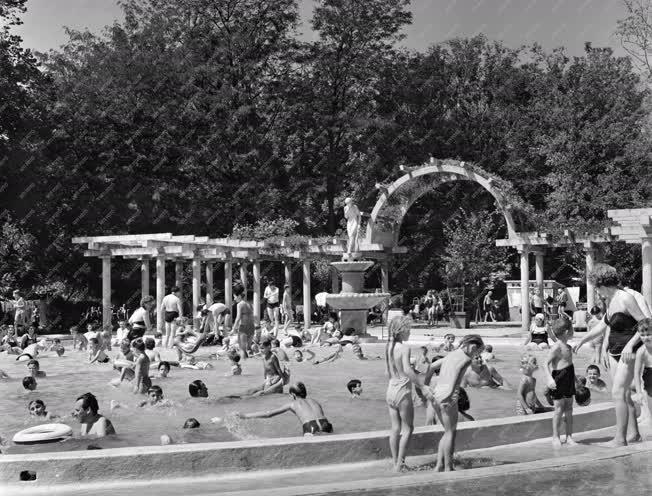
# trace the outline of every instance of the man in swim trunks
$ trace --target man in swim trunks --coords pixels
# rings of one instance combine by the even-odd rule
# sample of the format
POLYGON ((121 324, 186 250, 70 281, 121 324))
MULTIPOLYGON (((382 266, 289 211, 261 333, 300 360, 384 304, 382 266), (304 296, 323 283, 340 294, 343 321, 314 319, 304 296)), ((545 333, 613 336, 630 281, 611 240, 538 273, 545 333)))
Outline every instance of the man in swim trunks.
POLYGON ((174 340, 176 329, 176 319, 183 316, 183 306, 179 296, 180 296, 180 288, 174 285, 171 289, 169 294, 164 297, 161 304, 161 308, 164 313, 165 333, 163 340, 163 347, 167 348, 171 347, 174 340))
POLYGON ((270 280, 267 285, 264 291, 264 298, 266 301, 266 308, 269 319, 273 324, 272 332, 276 336, 278 331, 280 311, 280 305, 279 288, 275 286, 274 282, 270 280))
POLYGON ((317 434, 333 432, 333 426, 326 418, 320 403, 313 399, 308 399, 305 385, 301 382, 297 382, 289 388, 289 392, 292 397, 292 401, 275 410, 245 414, 239 413, 235 414, 241 419, 264 418, 272 417, 289 411, 295 414, 302 424, 303 436, 312 436, 317 434))
POLYGON ((462 387, 470 386, 471 387, 482 387, 497 388, 502 386, 506 386, 505 381, 493 366, 485 364, 480 353, 480 355, 473 356, 470 367, 467 370, 462 381, 462 387))

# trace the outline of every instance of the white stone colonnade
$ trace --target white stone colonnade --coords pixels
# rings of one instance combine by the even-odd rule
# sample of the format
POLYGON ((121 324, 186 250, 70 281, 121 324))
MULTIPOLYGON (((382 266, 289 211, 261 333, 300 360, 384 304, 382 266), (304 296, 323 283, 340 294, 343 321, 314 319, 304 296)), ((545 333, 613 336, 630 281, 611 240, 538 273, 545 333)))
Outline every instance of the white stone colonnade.
MULTIPOLYGON (((509 238, 497 240, 496 245, 516 248, 520 255, 522 332, 528 332, 530 320, 529 288, 530 276, 529 255, 534 253, 536 268, 536 285, 543 296, 544 274, 544 257, 546 248, 555 248, 581 245, 585 255, 586 276, 593 270, 599 253, 597 244, 623 241, 629 244, 640 244, 642 252, 642 277, 641 292, 648 304, 652 307, 652 208, 637 209, 609 210, 608 215, 612 220, 614 225, 605 229, 599 234, 587 234, 579 235, 569 230, 564 231, 564 235, 554 238, 548 234, 537 232, 516 233, 509 238)), ((586 277, 587 308, 589 311, 596 303, 595 288, 586 277)))
MULTIPOLYGON (((311 259, 317 256, 340 257, 346 250, 346 239, 320 240, 308 240, 298 248, 258 241, 238 240, 229 238, 215 239, 192 236, 174 236, 170 233, 151 234, 83 237, 73 238, 73 243, 88 245, 83 255, 102 259, 102 293, 103 325, 111 326, 111 262, 114 257, 139 260, 141 276, 141 298, 150 294, 150 261, 155 260, 156 330, 162 330, 164 323, 161 303, 166 293, 166 262, 174 263, 174 284, 181 289, 183 299, 188 299, 183 290, 184 263, 189 262, 192 269, 191 294, 192 316, 196 315, 197 308, 201 301, 212 302, 214 294, 214 272, 216 263, 222 263, 224 270, 224 304, 231 309, 233 302, 233 263, 239 264, 240 278, 247 292, 251 291, 253 299, 254 318, 258 324, 261 318, 261 263, 284 263, 284 283, 279 285, 282 294, 283 285, 288 284, 292 295, 292 268, 295 261, 302 267, 302 284, 303 324, 306 329, 310 328, 312 311, 311 276, 311 259), (253 288, 247 288, 248 268, 251 264, 253 288), (202 271, 205 275, 205 293, 202 298, 202 271)), ((381 258, 382 287, 385 292, 390 287, 386 249, 381 245, 362 245, 366 258, 381 258)), ((405 253, 403 248, 395 248, 392 253, 405 253)), ((335 278, 332 289, 339 289, 339 284, 335 288, 335 278)))

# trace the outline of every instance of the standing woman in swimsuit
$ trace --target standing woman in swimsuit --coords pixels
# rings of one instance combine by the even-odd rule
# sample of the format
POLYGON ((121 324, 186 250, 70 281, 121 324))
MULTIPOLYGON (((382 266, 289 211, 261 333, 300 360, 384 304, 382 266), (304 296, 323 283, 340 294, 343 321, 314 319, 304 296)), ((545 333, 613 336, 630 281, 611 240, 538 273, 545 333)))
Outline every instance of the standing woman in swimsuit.
POLYGON ((405 308, 403 316, 392 318, 387 329, 389 334, 385 352, 386 364, 386 369, 389 376, 389 381, 386 396, 391 424, 389 441, 395 471, 401 471, 405 466, 405 454, 413 431, 414 411, 412 396, 412 383, 420 387, 424 386, 423 382, 415 373, 410 364, 410 347, 403 343, 408 340, 410 335, 412 320, 409 316, 410 308, 405 308))
POLYGON ((237 333, 241 356, 241 358, 248 358, 247 350, 252 336, 254 335, 255 328, 253 310, 251 306, 245 299, 245 287, 239 284, 234 286, 234 294, 237 305, 237 313, 235 321, 233 325, 233 331, 237 333))
POLYGON ((154 298, 150 295, 149 295, 142 298, 140 302, 140 307, 134 311, 132 315, 129 319, 129 324, 131 325, 131 329, 128 334, 127 339, 130 341, 138 338, 142 338, 146 331, 151 331, 151 325, 149 315, 150 311, 156 304, 154 298))
POLYGON ((616 416, 616 435, 613 441, 613 446, 623 446, 641 439, 636 418, 636 413, 630 390, 634 376, 634 361, 635 353, 642 344, 637 329, 637 322, 645 318, 649 310, 645 304, 643 309, 631 290, 623 290, 620 286, 620 279, 615 268, 605 264, 597 264, 588 279, 594 284, 598 293, 607 303, 607 310, 603 319, 593 330, 585 335, 574 348, 575 353, 584 344, 608 332, 607 352, 613 382, 612 395, 615 404, 616 416))

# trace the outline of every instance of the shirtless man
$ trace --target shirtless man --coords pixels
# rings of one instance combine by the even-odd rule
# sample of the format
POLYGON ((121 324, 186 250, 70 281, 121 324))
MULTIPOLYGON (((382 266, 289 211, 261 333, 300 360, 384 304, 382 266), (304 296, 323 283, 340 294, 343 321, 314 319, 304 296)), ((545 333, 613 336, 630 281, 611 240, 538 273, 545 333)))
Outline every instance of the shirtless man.
POLYGON ((173 286, 171 289, 169 294, 164 297, 161 303, 161 309, 164 313, 165 330, 165 334, 163 338, 163 347, 168 348, 172 346, 175 337, 176 329, 176 323, 178 318, 183 316, 183 307, 179 295, 181 294, 179 286, 173 286))
POLYGON ((297 382, 289 388, 289 392, 292 397, 292 401, 274 410, 245 414, 239 413, 235 414, 241 419, 264 418, 272 417, 289 411, 295 414, 301 422, 304 436, 312 436, 319 433, 332 433, 333 429, 332 425, 326 418, 320 403, 313 399, 308 399, 305 385, 301 382, 297 382))
POLYGON ((99 408, 97 400, 93 394, 89 392, 78 397, 73 411, 71 415, 78 418, 81 425, 81 436, 89 436, 93 435, 97 437, 103 437, 107 435, 115 434, 115 430, 111 422, 105 417, 98 413, 99 408))
POLYGON ((465 374, 462 383, 462 387, 470 386, 473 387, 483 387, 496 388, 501 387, 509 388, 509 386, 506 382, 493 366, 485 364, 480 354, 473 357, 470 365, 465 374))

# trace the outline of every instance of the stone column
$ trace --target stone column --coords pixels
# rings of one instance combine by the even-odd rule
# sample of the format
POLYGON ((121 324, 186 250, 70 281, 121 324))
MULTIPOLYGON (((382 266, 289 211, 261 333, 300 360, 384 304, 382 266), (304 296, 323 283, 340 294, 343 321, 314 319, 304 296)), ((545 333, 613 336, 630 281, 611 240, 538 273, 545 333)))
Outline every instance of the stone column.
POLYGON ((384 293, 390 293, 389 286, 389 261, 383 260, 380 265, 381 269, 381 291, 384 293))
POLYGON ((642 238, 642 280, 641 292, 650 308, 652 308, 652 237, 642 238))
POLYGON ((590 246, 585 248, 586 264, 586 282, 587 304, 587 309, 590 311, 596 303, 595 298, 595 287, 590 281, 588 276, 592 272, 594 268, 596 249, 590 246))
POLYGON ((165 295, 165 256, 157 256, 156 259, 156 330, 161 332, 164 328, 164 316, 162 306, 162 302, 165 295))
POLYGON ((201 296, 201 261, 198 257, 193 257, 192 262, 192 303, 191 316, 192 316, 195 327, 197 324, 195 317, 197 310, 198 305, 199 307, 201 296))
POLYGON ((544 294, 544 251, 538 251, 535 253, 536 275, 536 286, 538 291, 542 298, 544 294))
POLYGON ((177 260, 175 263, 175 286, 179 287, 180 293, 180 298, 183 304, 184 297, 183 292, 183 261, 177 260))
MULTIPOLYGON (((233 299, 232 286, 232 262, 227 260, 224 264, 224 303, 229 310, 232 310, 233 299)), ((225 319, 225 325, 230 327, 232 319, 229 314, 225 319)))
POLYGON ((521 288, 521 302, 522 330, 524 333, 529 332, 530 316, 529 289, 529 246, 525 246, 519 249, 520 258, 521 288))
POLYGON ((338 270, 331 266, 330 268, 331 276, 331 294, 339 294, 340 292, 339 275, 338 270))
POLYGON ((150 267, 148 258, 143 258, 141 261, 141 298, 150 295, 150 267))
POLYGON ((287 261, 284 264, 284 276, 285 282, 289 287, 289 292, 292 297, 292 266, 291 262, 287 261))
POLYGON ((260 314, 261 306, 261 272, 260 261, 256 260, 253 263, 253 310, 254 320, 255 324, 259 324, 261 316, 260 314))
POLYGON ((111 298, 111 256, 101 256, 102 264, 102 321, 103 329, 112 329, 111 298))
POLYGON ((214 262, 208 261, 206 264, 206 287, 207 285, 206 294, 206 301, 207 305, 211 305, 213 303, 214 291, 214 277, 213 279, 214 271, 214 262))
POLYGON ((311 324, 311 292, 310 269, 310 260, 304 260, 302 265, 303 273, 303 302, 304 324, 304 329, 309 329, 311 324))
POLYGON ((243 261, 240 266, 240 278, 243 286, 245 290, 245 300, 247 300, 248 293, 247 288, 247 262, 243 261))

